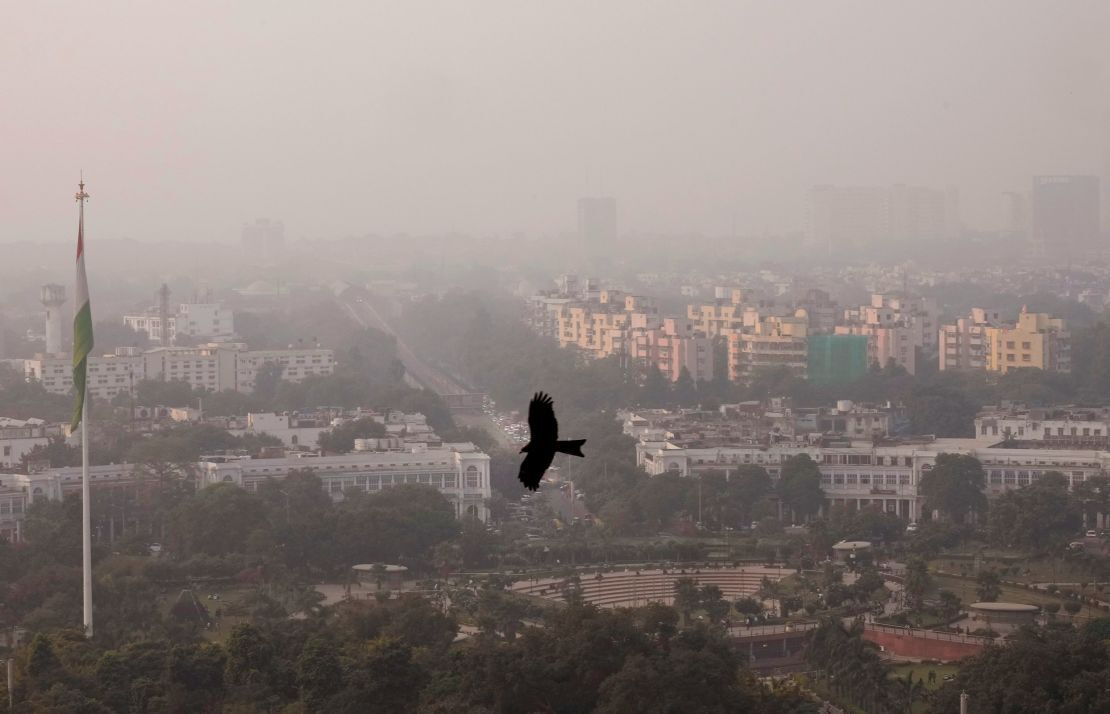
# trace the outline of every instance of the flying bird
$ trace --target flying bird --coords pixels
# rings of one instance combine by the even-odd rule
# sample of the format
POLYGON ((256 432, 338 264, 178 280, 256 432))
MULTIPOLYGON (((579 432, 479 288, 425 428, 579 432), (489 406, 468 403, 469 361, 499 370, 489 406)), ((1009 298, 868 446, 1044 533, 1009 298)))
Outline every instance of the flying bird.
POLYGON ((587 439, 569 440, 558 441, 558 425, 555 417, 552 398, 543 392, 537 392, 530 402, 528 417, 530 440, 519 452, 527 454, 520 467, 519 479, 527 488, 533 491, 537 490, 542 477, 551 464, 556 453, 563 453, 584 458, 581 448, 587 439))

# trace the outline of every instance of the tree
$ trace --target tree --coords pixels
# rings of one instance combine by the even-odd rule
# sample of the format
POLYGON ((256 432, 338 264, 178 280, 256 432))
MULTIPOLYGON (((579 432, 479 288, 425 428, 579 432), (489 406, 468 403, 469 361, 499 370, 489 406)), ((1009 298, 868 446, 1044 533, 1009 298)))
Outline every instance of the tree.
POLYGON ((956 594, 949 590, 941 590, 938 595, 938 610, 945 620, 950 620, 958 615, 961 609, 962 604, 960 599, 956 594))
POLYGON ((342 684, 342 673, 338 651, 334 643, 327 636, 317 635, 307 641, 301 654, 297 661, 297 682, 301 690, 303 699, 310 711, 324 711, 324 703, 340 689, 342 684))
POLYGON ((926 562, 919 558, 914 558, 907 563, 904 590, 907 601, 912 610, 922 610, 925 594, 931 586, 931 581, 926 562))
POLYGON ((998 573, 994 570, 985 569, 979 572, 976 579, 977 585, 976 593, 980 601, 985 602, 995 602, 1001 594, 1001 579, 998 573))
POLYGON ((684 623, 688 625, 691 614, 700 605, 700 596, 696 582, 692 578, 686 577, 681 577, 674 580, 674 604, 676 609, 682 614, 684 623))
POLYGON ((697 388, 687 367, 683 366, 680 371, 678 379, 674 382, 672 390, 673 402, 680 407, 689 407, 693 406, 697 403, 698 395, 697 388))
POLYGON ((981 463, 974 457, 964 455, 943 453, 938 455, 934 466, 921 480, 920 490, 925 499, 925 507, 930 510, 937 510, 954 522, 963 523, 968 512, 981 513, 987 509, 987 499, 983 492, 985 478, 981 463))
POLYGON ((1029 486, 1006 492, 994 501, 989 514, 989 529, 992 540, 999 545, 1041 551, 1060 548, 1067 542, 1068 537, 1080 528, 1082 519, 1079 503, 1068 491, 1067 479, 1063 474, 1053 471, 1044 474, 1029 486))
POLYGON ((710 584, 702 587, 699 593, 699 598, 701 609, 705 611, 707 619, 713 624, 718 624, 728 615, 729 609, 729 603, 723 599, 723 594, 718 586, 710 584))
POLYGON ((1089 712, 1110 711, 1110 651, 1101 641, 1085 637, 1083 632, 1070 628, 1021 628, 999 645, 987 648, 977 655, 964 659, 954 680, 943 684, 934 694, 931 710, 939 712, 959 711, 960 692, 966 692, 976 712, 1011 712, 1015 714, 1031 714, 1045 712, 1089 712))
POLYGON ((779 489, 782 500, 795 516, 801 516, 805 521, 817 513, 824 503, 825 497, 821 485, 821 475, 817 464, 806 454, 799 454, 786 460, 782 463, 779 489))
POLYGON ((385 436, 386 431, 384 426, 371 417, 363 417, 340 424, 328 431, 321 432, 318 441, 320 447, 323 451, 335 454, 348 453, 354 449, 354 443, 356 439, 378 438, 385 436))
POLYGON ((265 526, 264 512, 260 498, 230 483, 221 483, 204 488, 182 501, 172 512, 172 548, 178 555, 185 556, 200 554, 218 556, 233 552, 240 552, 252 532, 265 526))
POLYGON ((278 362, 267 361, 258 367, 255 376, 254 396, 264 404, 269 404, 275 399, 284 371, 284 365, 278 362))
POLYGON ((641 390, 640 404, 645 407, 658 408, 666 406, 669 401, 670 386, 666 378, 660 370, 652 365, 645 369, 641 390))

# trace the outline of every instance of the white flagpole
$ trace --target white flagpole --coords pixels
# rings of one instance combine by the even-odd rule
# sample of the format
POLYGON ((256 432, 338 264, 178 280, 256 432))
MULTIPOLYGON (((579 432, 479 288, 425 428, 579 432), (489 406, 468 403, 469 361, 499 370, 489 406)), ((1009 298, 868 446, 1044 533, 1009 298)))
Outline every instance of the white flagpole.
MULTIPOLYGON (((83 621, 86 638, 91 638, 93 634, 92 577, 91 536, 91 502, 89 470, 88 405, 87 375, 86 377, 82 405, 81 428, 82 468, 82 521, 83 543, 83 621)), ((87 195, 84 191, 84 185, 82 181, 78 196, 81 230, 83 234, 83 222, 84 206, 87 195)))

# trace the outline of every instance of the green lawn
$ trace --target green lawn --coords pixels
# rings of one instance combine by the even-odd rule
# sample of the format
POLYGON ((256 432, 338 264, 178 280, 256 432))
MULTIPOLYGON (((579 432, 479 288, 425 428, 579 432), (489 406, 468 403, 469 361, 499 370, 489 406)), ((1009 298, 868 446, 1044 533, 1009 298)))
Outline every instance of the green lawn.
MULTIPOLYGON (((945 675, 955 675, 958 671, 958 666, 954 664, 941 664, 929 665, 913 663, 909 663, 892 667, 890 677, 904 679, 910 671, 915 681, 924 680, 927 691, 931 692, 942 686, 945 675), (929 671, 936 672, 936 681, 929 684, 928 677, 929 671)), ((929 706, 927 702, 915 701, 911 709, 911 714, 923 714, 929 711, 929 706)))
MULTIPOLYGON (((1040 591, 1028 590, 1003 583, 998 601, 1040 605, 1052 602, 1063 604, 1064 599, 1040 591)), ((933 579, 937 589, 946 589, 955 593, 966 604, 977 601, 976 582, 972 580, 944 575, 933 575, 933 579)), ((1081 621, 1099 618, 1108 614, 1094 608, 1084 605, 1075 618, 1081 621)), ((1061 610, 1057 617, 1062 618, 1067 615, 1061 610)))
POLYGON ((891 667, 891 676, 901 679, 905 678, 908 672, 912 672, 915 680, 927 679, 925 687, 931 691, 940 687, 943 682, 943 677, 950 674, 955 675, 960 668, 955 664, 939 664, 929 665, 917 663, 908 663, 891 667), (928 671, 936 672, 936 681, 931 684, 927 681, 928 671))

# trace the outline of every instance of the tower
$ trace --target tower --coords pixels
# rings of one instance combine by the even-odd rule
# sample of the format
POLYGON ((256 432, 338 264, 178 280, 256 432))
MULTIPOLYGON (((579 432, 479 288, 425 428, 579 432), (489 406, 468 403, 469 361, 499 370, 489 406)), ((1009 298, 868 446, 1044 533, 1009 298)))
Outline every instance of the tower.
POLYGON ((66 301, 65 287, 57 284, 46 284, 41 287, 40 294, 40 301, 46 309, 45 320, 45 355, 62 355, 62 335, 63 321, 60 308, 66 301))
POLYGON ((163 347, 170 346, 172 341, 169 323, 169 301, 170 291, 167 284, 163 283, 158 293, 159 301, 160 335, 159 345, 163 347))

